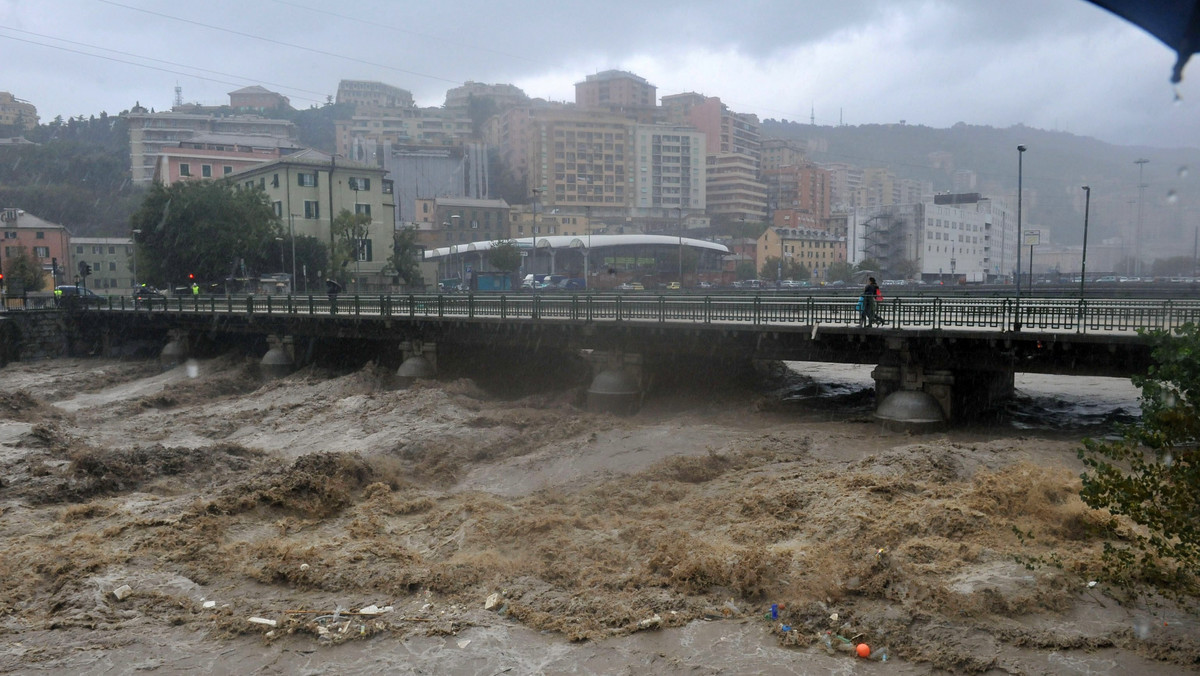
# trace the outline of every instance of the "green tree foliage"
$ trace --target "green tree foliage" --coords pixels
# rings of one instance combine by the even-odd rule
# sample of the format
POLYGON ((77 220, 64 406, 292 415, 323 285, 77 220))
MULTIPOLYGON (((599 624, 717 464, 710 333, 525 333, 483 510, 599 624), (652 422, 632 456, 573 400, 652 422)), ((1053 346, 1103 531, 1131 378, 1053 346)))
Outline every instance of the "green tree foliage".
POLYGON ((392 254, 388 259, 389 266, 403 281, 406 286, 419 286, 422 280, 422 275, 419 267, 421 250, 417 243, 417 233, 415 228, 407 227, 395 232, 393 236, 393 249, 392 254))
MULTIPOLYGON (((298 143, 328 153, 336 153, 335 121, 341 119, 350 119, 356 111, 353 104, 336 104, 331 102, 324 105, 301 110, 278 110, 272 115, 280 119, 287 119, 296 125, 298 143)), ((372 162, 374 158, 363 158, 359 161, 372 162)))
POLYGON ((294 287, 296 293, 307 294, 315 291, 324 292, 323 276, 328 267, 329 259, 329 247, 317 237, 301 235, 295 238, 296 276, 294 287))
POLYGON ((731 237, 742 239, 752 239, 757 240, 766 231, 768 224, 764 222, 754 222, 724 218, 722 227, 731 237))
POLYGON ((516 242, 510 239, 495 242, 489 251, 488 260, 491 266, 500 271, 512 273, 521 267, 521 259, 520 250, 516 242))
POLYGON ((472 94, 468 96, 467 114, 472 124, 472 133, 477 138, 482 138, 483 134, 483 127, 487 120, 499 112, 499 107, 494 98, 489 96, 476 96, 472 94))
POLYGON ((805 265, 790 257, 784 257, 781 265, 779 257, 767 257, 761 269, 760 278, 766 280, 775 280, 790 279, 802 281, 811 278, 811 272, 805 265))
POLYGON ((342 209, 332 222, 331 227, 334 242, 331 253, 331 270, 333 274, 326 274, 331 278, 336 279, 345 286, 345 282, 354 271, 352 265, 358 258, 360 242, 368 237, 372 217, 367 214, 355 214, 346 209, 342 209))
POLYGON ((1179 594, 1197 590, 1197 575, 1200 571, 1200 346, 1200 326, 1188 323, 1171 336, 1161 332, 1155 335, 1154 363, 1145 376, 1133 377, 1133 382, 1141 388, 1142 419, 1126 429, 1122 440, 1109 442, 1086 439, 1078 454, 1086 467, 1080 496, 1088 506, 1128 517, 1138 528, 1129 530, 1117 529, 1120 540, 1105 546, 1105 569, 1114 581, 1132 586, 1135 582, 1147 582, 1168 593, 1179 594))
POLYGON ((1192 276, 1196 270, 1196 262, 1192 256, 1176 256, 1173 257, 1155 260, 1153 264, 1153 274, 1156 276, 1192 276))
POLYGON ((841 260, 830 265, 827 269, 827 281, 837 281, 849 282, 853 281, 853 274, 854 268, 848 263, 841 260))
POLYGON ((7 257, 4 265, 5 282, 10 293, 30 292, 43 290, 45 278, 40 260, 34 256, 24 247, 18 247, 14 255, 7 257))
POLYGON ((274 238, 281 233, 280 224, 265 193, 258 189, 242 189, 225 180, 180 182, 170 186, 154 185, 130 222, 132 229, 141 230, 136 236, 139 278, 147 283, 169 287, 184 284, 190 273, 203 283, 225 279, 240 259, 250 276, 278 268, 278 251, 274 246, 274 238))
POLYGON ((69 225, 74 236, 121 236, 127 234, 128 219, 138 206, 143 196, 143 190, 132 188, 129 181, 129 142, 125 119, 100 113, 100 117, 61 119, 37 127, 24 135, 39 145, 0 146, 0 204, 19 208, 51 222, 69 225))

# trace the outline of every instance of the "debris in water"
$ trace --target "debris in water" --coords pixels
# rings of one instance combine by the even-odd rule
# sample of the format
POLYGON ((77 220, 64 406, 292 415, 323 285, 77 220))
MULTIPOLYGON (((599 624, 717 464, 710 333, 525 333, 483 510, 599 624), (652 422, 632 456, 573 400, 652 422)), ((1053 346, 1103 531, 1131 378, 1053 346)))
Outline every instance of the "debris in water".
POLYGON ((123 585, 111 591, 113 595, 118 601, 123 600, 127 597, 132 593, 132 588, 128 585, 123 585))
POLYGON ((272 627, 276 627, 278 621, 270 619, 258 617, 250 617, 247 621, 253 624, 257 624, 272 627))

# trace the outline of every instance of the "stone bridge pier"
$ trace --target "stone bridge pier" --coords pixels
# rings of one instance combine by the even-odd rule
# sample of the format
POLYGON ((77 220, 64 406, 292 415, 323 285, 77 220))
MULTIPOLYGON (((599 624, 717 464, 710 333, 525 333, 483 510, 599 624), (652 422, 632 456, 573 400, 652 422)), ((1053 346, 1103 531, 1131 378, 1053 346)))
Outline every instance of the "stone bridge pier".
POLYGON ((885 350, 872 374, 876 384, 876 417, 884 423, 909 428, 932 428, 975 417, 1001 405, 1013 394, 1015 373, 1011 352, 1007 352, 999 341, 988 346, 970 345, 948 338, 940 341, 919 343, 902 338, 889 338, 885 350))

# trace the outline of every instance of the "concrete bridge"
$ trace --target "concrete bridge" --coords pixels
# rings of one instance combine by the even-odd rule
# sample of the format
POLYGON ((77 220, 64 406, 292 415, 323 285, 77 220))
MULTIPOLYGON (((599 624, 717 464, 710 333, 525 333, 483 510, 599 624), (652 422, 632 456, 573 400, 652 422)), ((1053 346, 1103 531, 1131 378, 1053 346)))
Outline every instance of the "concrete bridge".
POLYGON ((590 379, 588 406, 617 412, 635 410, 650 383, 667 384, 685 375, 715 387, 751 370, 756 360, 819 361, 874 364, 878 416, 883 420, 932 425, 964 419, 998 404, 1012 392, 1014 372, 1125 376, 1145 371, 1150 362, 1151 341, 1139 330, 1166 330, 1200 319, 1200 301, 1089 298, 1085 300, 946 297, 891 298, 881 305, 885 327, 861 328, 853 297, 612 294, 451 294, 447 295, 343 296, 333 302, 325 296, 181 297, 134 303, 130 298, 112 297, 104 307, 48 311, 73 332, 75 343, 110 352, 133 337, 161 341, 164 364, 232 340, 249 341, 263 356, 264 370, 280 375, 320 357, 340 354, 398 362, 397 375, 407 378, 433 377, 442 371, 472 375, 475 369, 507 366, 520 377, 567 385, 572 378, 590 379))

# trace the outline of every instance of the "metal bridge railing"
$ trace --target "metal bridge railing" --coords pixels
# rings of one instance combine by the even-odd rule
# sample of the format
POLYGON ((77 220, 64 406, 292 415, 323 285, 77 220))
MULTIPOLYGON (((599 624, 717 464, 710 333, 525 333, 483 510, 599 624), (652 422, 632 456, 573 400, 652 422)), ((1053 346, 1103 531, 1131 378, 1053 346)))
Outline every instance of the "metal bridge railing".
MULTIPOLYGON (((599 322, 618 321, 750 325, 859 325, 856 296, 722 296, 629 294, 517 294, 461 294, 302 296, 180 296, 139 300, 118 296, 108 297, 104 306, 80 308, 84 311, 152 313, 306 315, 440 319, 445 318, 599 322)), ((877 309, 889 328, 965 330, 1011 330, 1018 320, 1027 331, 1128 333, 1143 329, 1168 331, 1187 323, 1200 323, 1200 301, 1185 299, 1087 299, 979 297, 897 297, 880 302, 877 309)))

